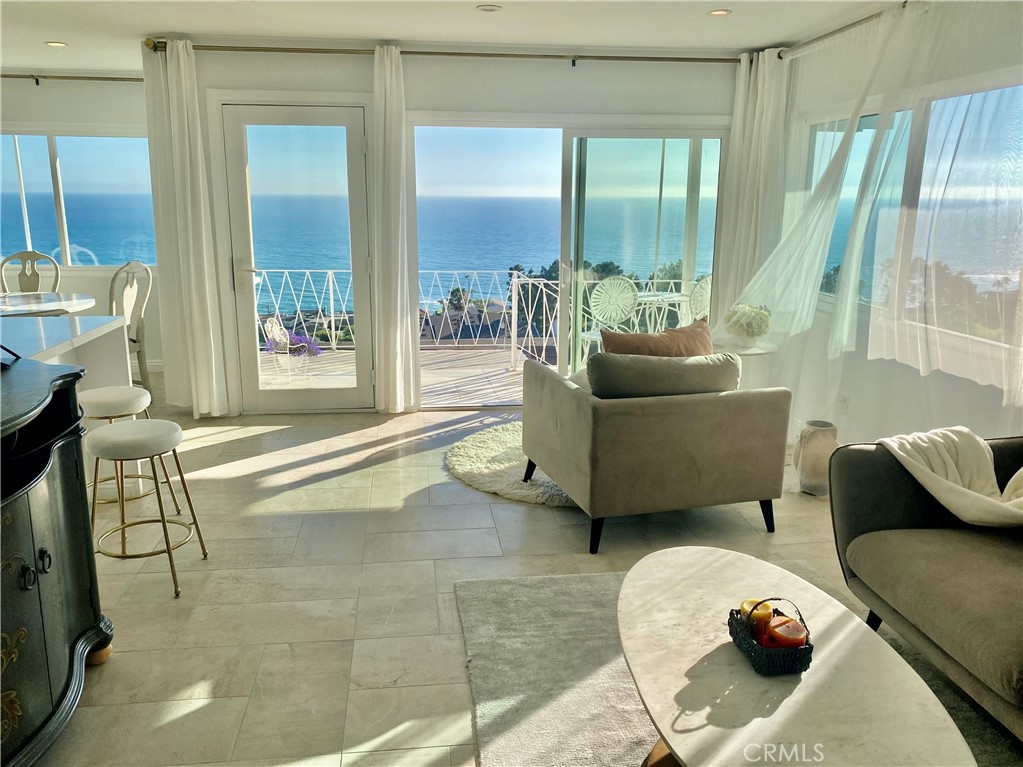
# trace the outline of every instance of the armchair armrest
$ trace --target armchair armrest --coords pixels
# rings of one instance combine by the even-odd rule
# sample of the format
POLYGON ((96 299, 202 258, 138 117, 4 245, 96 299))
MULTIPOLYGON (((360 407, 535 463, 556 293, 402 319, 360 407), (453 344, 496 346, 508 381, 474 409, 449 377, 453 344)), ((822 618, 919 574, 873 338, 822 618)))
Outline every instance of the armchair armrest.
MULTIPOLYGON (((845 445, 838 448, 831 457, 829 470, 831 511, 838 555, 846 580, 855 576, 846 559, 847 546, 856 538, 866 533, 881 530, 919 528, 952 528, 966 525, 925 490, 884 446, 871 443, 845 445)), ((996 473, 1001 488, 1023 463, 1023 437, 988 440, 994 454, 996 473)))
POLYGON ((554 370, 537 362, 529 360, 523 364, 523 450, 526 456, 535 463, 577 503, 585 510, 589 510, 590 498, 590 474, 592 470, 593 430, 593 404, 599 401, 588 392, 561 376, 554 370))

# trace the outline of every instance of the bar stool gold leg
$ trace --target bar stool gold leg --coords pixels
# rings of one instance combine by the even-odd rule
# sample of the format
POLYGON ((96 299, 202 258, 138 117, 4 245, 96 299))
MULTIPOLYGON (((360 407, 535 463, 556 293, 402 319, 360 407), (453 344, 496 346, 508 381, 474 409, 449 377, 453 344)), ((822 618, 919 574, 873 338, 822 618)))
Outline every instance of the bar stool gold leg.
POLYGON ((127 540, 125 524, 126 520, 125 503, 125 483, 123 462, 118 460, 114 462, 116 480, 118 488, 118 498, 121 528, 120 533, 122 554, 127 554, 127 540))
POLYGON ((93 487, 93 493, 91 507, 91 526, 92 532, 95 536, 97 510, 98 480, 98 475, 100 464, 100 459, 96 457, 95 461, 93 487))
POLYGON ((203 555, 203 559, 208 559, 208 552, 206 548, 194 507, 187 485, 182 467, 176 449, 172 449, 172 454, 190 512, 193 524, 196 531, 203 555))
POLYGON ((168 488, 177 514, 180 515, 182 512, 181 506, 179 505, 177 497, 172 485, 167 466, 163 455, 160 455, 159 458, 166 482, 168 488))
POLYGON ((156 462, 152 455, 149 459, 151 466, 153 478, 157 488, 157 499, 161 523, 163 530, 167 554, 174 587, 175 598, 179 598, 181 593, 179 585, 172 551, 172 547, 162 496, 159 487, 160 483, 157 471, 156 462))

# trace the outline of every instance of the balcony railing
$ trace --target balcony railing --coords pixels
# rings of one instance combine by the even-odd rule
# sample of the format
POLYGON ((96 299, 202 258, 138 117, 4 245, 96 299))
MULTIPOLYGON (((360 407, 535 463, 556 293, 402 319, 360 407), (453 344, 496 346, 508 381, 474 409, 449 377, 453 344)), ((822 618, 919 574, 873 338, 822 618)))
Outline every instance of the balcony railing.
MULTIPOLYGON (((556 366, 560 355, 559 326, 561 306, 559 282, 515 272, 482 270, 433 270, 419 273, 419 331, 421 348, 471 348, 508 349, 513 369, 526 357, 556 366)), ((322 349, 334 351, 353 350, 359 329, 353 301, 351 272, 346 270, 290 270, 268 269, 255 271, 257 319, 261 344, 266 320, 274 317, 292 332, 315 339, 322 349)), ((653 332, 689 323, 691 316, 689 297, 694 284, 677 280, 656 280, 638 285, 640 295, 636 313, 620 329, 653 332)), ((589 297, 597 278, 579 282, 579 327, 582 332, 594 326, 589 297)))

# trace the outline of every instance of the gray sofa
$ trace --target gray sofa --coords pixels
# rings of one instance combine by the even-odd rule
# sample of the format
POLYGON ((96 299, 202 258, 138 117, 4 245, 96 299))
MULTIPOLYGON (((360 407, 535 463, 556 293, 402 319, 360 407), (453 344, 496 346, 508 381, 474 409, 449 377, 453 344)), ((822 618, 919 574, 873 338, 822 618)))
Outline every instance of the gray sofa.
MULTIPOLYGON (((868 624, 875 629, 884 621, 1021 740, 1023 736, 1023 528, 991 528, 966 525, 937 502, 882 445, 854 444, 837 449, 830 460, 831 508, 839 559, 849 588, 869 609, 868 624)), ((989 440, 994 454, 996 472, 1001 488, 1023 464, 1023 437, 989 440)))
MULTIPOLYGON (((772 499, 781 497, 782 491, 791 392, 784 388, 602 399, 541 364, 527 360, 524 366, 523 395, 523 451, 529 460, 525 482, 537 465, 591 517, 590 553, 597 554, 604 518, 759 500, 768 531, 774 531, 772 499)), ((619 358, 619 364, 649 367, 650 357, 633 363, 619 358)))

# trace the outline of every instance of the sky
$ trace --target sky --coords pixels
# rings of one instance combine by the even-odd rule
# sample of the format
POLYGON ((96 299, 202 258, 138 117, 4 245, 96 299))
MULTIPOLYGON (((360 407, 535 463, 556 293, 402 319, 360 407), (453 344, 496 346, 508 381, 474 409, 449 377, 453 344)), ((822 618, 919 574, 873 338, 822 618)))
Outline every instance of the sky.
MULTIPOLYGON (((65 193, 151 193, 148 145, 147 138, 101 137, 57 137, 57 152, 60 159, 61 180, 65 193)), ((52 193, 52 189, 46 136, 18 136, 18 144, 26 193, 52 193)), ((13 192, 18 190, 13 138, 4 134, 0 143, 0 169, 3 192, 13 192)))
MULTIPOLYGON (((416 184, 420 196, 499 197, 561 197, 562 133, 561 129, 449 127, 419 127, 415 128, 416 184)), ((347 161, 343 126, 246 126, 251 194, 336 195, 347 193, 347 161)), ((936 101, 930 117, 926 164, 938 173, 951 162, 955 163, 952 191, 982 190, 987 183, 992 154, 1012 144, 1008 132, 1020 129, 1004 116, 1018 112, 1023 87, 1016 87, 936 101), (947 140, 965 126, 961 145, 947 140)), ((656 197, 660 188, 665 198, 684 197, 688 178, 689 144, 688 139, 587 139, 587 197, 656 197), (662 148, 665 160, 663 188, 660 177, 662 148)), ((64 192, 146 193, 150 191, 148 147, 145 138, 58 137, 57 145, 64 192)), ((26 192, 51 193, 46 137, 24 136, 18 138, 26 192)), ((851 151, 842 197, 854 197, 874 131, 869 117, 862 122, 851 151)), ((721 146, 718 140, 703 140, 700 184, 701 196, 716 194, 721 146)), ((0 172, 5 193, 18 190, 11 136, 0 136, 0 172)), ((840 132, 818 131, 814 174, 819 174, 836 147, 840 132)), ((1006 165, 1010 185, 1018 174, 1019 157, 1006 165)))

